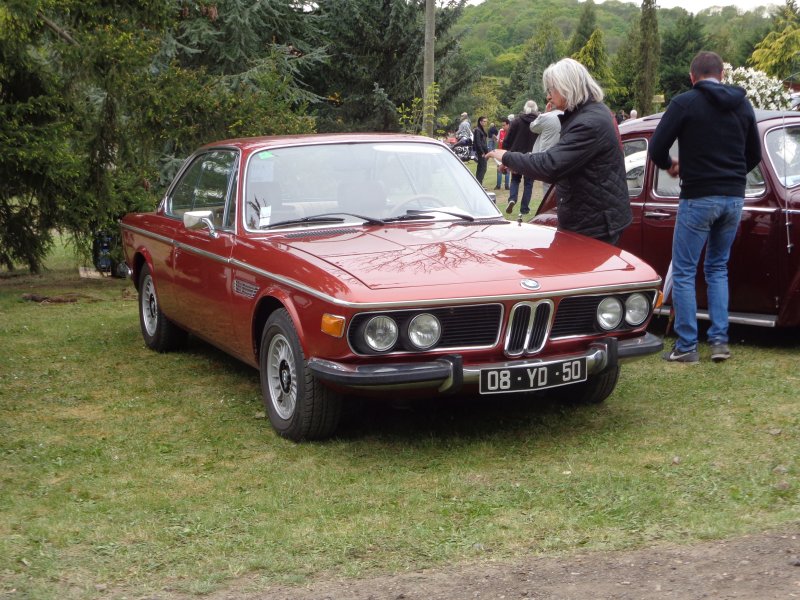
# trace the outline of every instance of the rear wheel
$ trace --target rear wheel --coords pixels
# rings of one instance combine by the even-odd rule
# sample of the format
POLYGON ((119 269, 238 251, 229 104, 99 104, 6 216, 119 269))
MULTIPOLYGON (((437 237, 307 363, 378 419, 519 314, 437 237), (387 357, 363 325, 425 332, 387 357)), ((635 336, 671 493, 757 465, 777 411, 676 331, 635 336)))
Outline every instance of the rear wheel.
POLYGON ((621 368, 618 366, 608 368, 600 373, 589 378, 584 382, 559 388, 553 390, 555 397, 559 400, 577 404, 597 404, 601 403, 612 394, 616 386, 621 368))
POLYGON ((187 336, 186 332, 171 321, 164 315, 160 308, 156 289, 149 265, 144 265, 139 280, 139 313, 141 330, 146 345, 153 350, 160 352, 166 352, 178 349, 184 342, 187 336))
POLYGON ((263 400, 267 414, 273 427, 280 436, 295 441, 329 438, 336 429, 341 417, 342 399, 340 395, 321 384, 309 371, 293 322, 285 308, 274 312, 268 319, 263 331, 260 349, 260 376, 263 400))

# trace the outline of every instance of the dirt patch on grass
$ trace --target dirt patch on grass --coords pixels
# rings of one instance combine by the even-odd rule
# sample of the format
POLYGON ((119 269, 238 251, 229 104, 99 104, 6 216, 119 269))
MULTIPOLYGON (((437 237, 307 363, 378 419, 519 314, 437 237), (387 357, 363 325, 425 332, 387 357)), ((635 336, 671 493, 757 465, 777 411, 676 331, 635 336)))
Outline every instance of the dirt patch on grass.
POLYGON ((585 553, 556 557, 534 557, 507 563, 482 562, 448 568, 353 580, 318 581, 306 587, 274 587, 257 591, 242 591, 243 587, 254 590, 254 581, 245 581, 209 596, 207 600, 444 600, 473 598, 545 600, 584 599, 600 600, 669 599, 689 600, 702 598, 759 600, 800 598, 800 525, 788 533, 767 533, 685 546, 663 545, 634 551, 585 553))

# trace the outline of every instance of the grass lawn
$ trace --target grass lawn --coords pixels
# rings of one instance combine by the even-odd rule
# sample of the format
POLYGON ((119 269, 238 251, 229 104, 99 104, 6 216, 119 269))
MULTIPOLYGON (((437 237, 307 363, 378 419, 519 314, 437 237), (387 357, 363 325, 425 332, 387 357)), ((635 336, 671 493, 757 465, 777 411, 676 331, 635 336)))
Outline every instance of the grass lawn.
POLYGON ((184 352, 162 355, 146 350, 139 331, 135 291, 127 280, 78 278, 76 265, 62 252, 43 276, 0 274, 0 596, 51 599, 160 595, 211 591, 244 574, 252 586, 406 570, 455 562, 591 549, 633 548, 664 540, 682 543, 796 525, 800 520, 800 410, 800 340, 795 332, 734 329, 731 361, 714 365, 703 347, 700 366, 667 364, 655 357, 624 366, 617 392, 601 406, 569 407, 496 399, 461 398, 399 406, 371 403, 330 442, 295 445, 273 434, 264 416, 256 372, 195 339, 184 352), (23 301, 25 293, 51 297, 51 302, 23 301))

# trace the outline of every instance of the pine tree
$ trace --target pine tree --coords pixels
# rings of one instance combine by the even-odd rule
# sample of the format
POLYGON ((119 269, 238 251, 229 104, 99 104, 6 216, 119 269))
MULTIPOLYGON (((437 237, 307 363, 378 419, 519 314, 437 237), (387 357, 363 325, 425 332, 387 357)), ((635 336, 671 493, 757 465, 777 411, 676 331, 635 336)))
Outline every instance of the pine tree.
POLYGON ((613 76, 610 68, 608 64, 608 57, 603 39, 603 35, 601 29, 596 29, 592 34, 584 47, 578 52, 571 57, 585 66, 602 88, 606 88, 613 85, 613 76))
POLYGON ((597 29, 595 5, 593 0, 586 0, 578 24, 574 33, 570 40, 568 54, 573 57, 576 54, 586 45, 593 33, 597 29))
POLYGON ((629 31, 613 60, 611 69, 613 74, 614 84, 606 89, 606 100, 610 106, 623 109, 628 113, 634 106, 634 94, 635 84, 638 72, 640 45, 640 19, 638 15, 631 24, 629 31))
POLYGON ((703 32, 703 27, 698 18, 689 13, 680 16, 674 26, 664 33, 661 50, 664 56, 670 57, 669 61, 661 62, 660 81, 667 102, 673 97, 691 88, 691 82, 689 76, 689 71, 692 60, 697 53, 706 47, 706 37, 703 32))
POLYGON ((503 101, 514 112, 518 112, 524 103, 529 99, 533 99, 543 106, 546 96, 546 92, 542 86, 542 76, 545 69, 563 57, 564 43, 560 29, 549 18, 545 18, 534 37, 529 40, 522 57, 516 64, 511 74, 511 83, 506 89, 503 101))
POLYGON ((641 7, 640 38, 638 68, 634 94, 635 106, 639 112, 639 116, 644 116, 653 113, 653 96, 656 90, 660 57, 660 43, 657 18, 657 8, 655 0, 643 0, 641 7))
POLYGON ((800 8, 795 0, 786 0, 786 4, 775 17, 773 29, 762 41, 757 44, 749 61, 750 65, 765 72, 769 75, 781 79, 787 79, 797 74, 800 69, 800 8))

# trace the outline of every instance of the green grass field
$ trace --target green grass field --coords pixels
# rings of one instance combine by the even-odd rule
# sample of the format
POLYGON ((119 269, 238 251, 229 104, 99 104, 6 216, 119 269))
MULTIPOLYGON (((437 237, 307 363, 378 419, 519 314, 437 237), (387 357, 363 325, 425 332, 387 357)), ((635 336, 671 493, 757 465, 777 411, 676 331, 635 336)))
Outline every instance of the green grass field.
POLYGON ((800 340, 795 333, 735 329, 730 362, 713 365, 704 347, 700 366, 667 364, 655 357, 624 366, 618 390, 603 406, 572 407, 497 399, 460 398, 398 406, 370 403, 331 442, 296 445, 276 437, 264 416, 256 372, 196 339, 184 352, 162 355, 146 350, 140 335, 135 292, 129 282, 113 279, 80 279, 68 253, 60 253, 43 276, 0 274, 0 596, 42 599, 169 596, 173 593, 200 593, 221 588, 243 574, 253 586, 304 581, 320 577, 349 577, 485 559, 500 560, 522 555, 639 547, 661 540, 683 543, 795 525, 800 521, 800 410, 800 340), (25 294, 51 297, 51 302, 22 300, 25 294))

